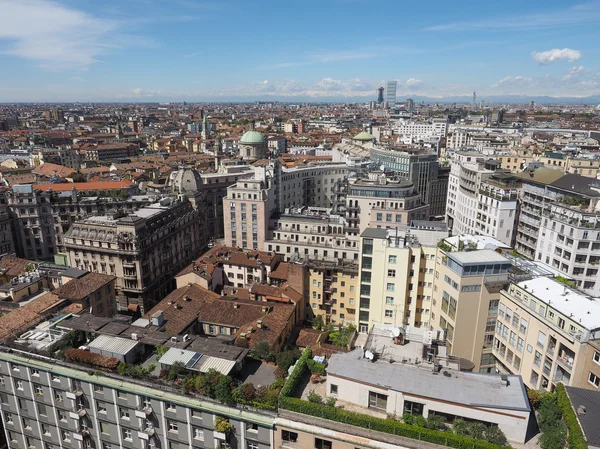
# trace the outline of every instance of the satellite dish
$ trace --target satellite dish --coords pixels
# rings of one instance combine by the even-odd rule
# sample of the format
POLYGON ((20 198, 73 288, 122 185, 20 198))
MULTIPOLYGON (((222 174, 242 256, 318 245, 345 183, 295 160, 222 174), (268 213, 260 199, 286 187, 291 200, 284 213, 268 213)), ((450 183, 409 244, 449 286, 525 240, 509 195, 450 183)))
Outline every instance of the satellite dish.
POLYGON ((370 350, 366 350, 365 353, 365 358, 372 361, 374 360, 374 355, 370 350))
POLYGON ((400 336, 401 333, 399 328, 392 328, 391 332, 392 336, 396 338, 400 336))

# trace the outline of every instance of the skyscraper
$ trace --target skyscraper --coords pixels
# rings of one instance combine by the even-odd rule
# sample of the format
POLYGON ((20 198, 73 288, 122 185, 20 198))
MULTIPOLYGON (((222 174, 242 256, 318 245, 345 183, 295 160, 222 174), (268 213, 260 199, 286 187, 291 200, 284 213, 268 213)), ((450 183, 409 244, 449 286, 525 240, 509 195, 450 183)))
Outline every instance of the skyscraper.
POLYGON ((397 81, 387 81, 386 98, 389 108, 395 108, 396 104, 396 95, 397 81))
POLYGON ((384 89, 383 87, 379 87, 377 90, 377 103, 379 103, 380 104, 384 102, 384 97, 383 92, 384 94, 384 89))
POLYGON ((414 108, 414 100, 411 98, 407 98, 406 103, 406 110, 409 112, 413 112, 414 108))

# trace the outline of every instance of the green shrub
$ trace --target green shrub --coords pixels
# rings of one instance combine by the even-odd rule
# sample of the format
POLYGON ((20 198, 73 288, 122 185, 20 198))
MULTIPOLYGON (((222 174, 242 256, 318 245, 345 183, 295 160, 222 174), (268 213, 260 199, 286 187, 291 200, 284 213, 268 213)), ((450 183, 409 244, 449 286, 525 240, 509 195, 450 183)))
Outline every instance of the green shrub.
POLYGON ((326 405, 331 407, 335 407, 336 403, 337 403, 337 399, 335 397, 331 396, 329 396, 328 398, 327 396, 326 402, 325 400, 326 405))
POLYGON ((562 412, 563 418, 568 430, 568 434, 567 441, 569 449, 588 449, 587 443, 569 399, 565 388, 563 384, 558 384, 555 389, 557 396, 559 406, 562 412))
POLYGON ((313 373, 317 373, 321 375, 325 375, 326 368, 324 364, 316 362, 312 359, 308 359, 310 360, 307 360, 307 366, 309 370, 313 373))
POLYGON ((497 426, 491 426, 486 429, 485 436, 486 441, 501 446, 507 445, 507 439, 501 429, 497 426))
POLYGON ((551 393, 539 390, 531 389, 530 388, 527 392, 528 398, 531 406, 534 410, 538 410, 544 397, 553 394, 551 393))
POLYGON ((323 398, 313 390, 311 390, 308 394, 307 399, 308 397, 308 401, 313 402, 311 403, 322 404, 323 402, 323 398))
POLYGON ((562 420, 562 412, 558 403, 557 393, 545 395, 541 400, 538 412, 538 422, 541 432, 539 444, 542 449, 564 449, 565 441, 566 434, 562 420))
POLYGON ((293 396, 307 369, 307 361, 312 359, 312 350, 308 346, 302 354, 298 360, 294 369, 288 378, 280 393, 281 396, 288 397, 293 396))
POLYGON ((287 350, 289 351, 284 351, 276 355, 276 363, 279 368, 287 375, 288 370, 294 363, 298 357, 297 351, 287 350))
POLYGON ((229 405, 235 405, 236 402, 232 394, 232 381, 231 377, 223 375, 219 380, 215 388, 215 396, 218 401, 224 404, 229 405))
POLYGON ((402 436, 408 438, 442 445, 458 449, 501 449, 501 446, 484 441, 480 441, 446 432, 428 429, 399 422, 393 419, 384 419, 353 412, 339 408, 314 403, 282 395, 280 399, 280 408, 333 421, 386 433, 402 436))

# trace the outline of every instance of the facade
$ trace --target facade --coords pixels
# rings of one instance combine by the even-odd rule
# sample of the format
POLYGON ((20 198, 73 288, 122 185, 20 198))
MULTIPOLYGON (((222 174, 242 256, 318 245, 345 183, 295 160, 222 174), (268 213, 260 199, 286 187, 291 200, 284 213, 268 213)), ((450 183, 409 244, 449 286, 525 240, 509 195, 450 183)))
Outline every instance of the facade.
POLYGON ((306 321, 312 322, 316 316, 322 316, 325 324, 347 325, 349 323, 355 323, 358 293, 358 263, 347 259, 342 259, 334 261, 317 260, 311 258, 307 264, 308 274, 308 295, 306 299, 305 316, 306 321))
POLYGON ((428 205, 422 201, 422 197, 415 190, 413 183, 408 181, 400 181, 389 179, 383 172, 370 172, 368 178, 350 179, 345 196, 346 205, 345 206, 347 226, 346 233, 358 235, 368 227, 392 228, 409 224, 415 220, 427 220, 430 214, 428 205))
POLYGON ((12 223, 8 208, 6 206, 6 198, 2 198, 0 195, 0 255, 9 254, 15 253, 15 242, 13 238, 12 223))
POLYGON ((396 97, 397 81, 387 81, 386 86, 386 100, 390 109, 394 109, 396 105, 396 97))
POLYGON ((69 265, 73 267, 116 276, 117 280, 118 310, 124 310, 130 305, 138 305, 142 310, 148 310, 174 287, 173 276, 192 261, 206 246, 203 215, 196 209, 196 200, 185 196, 178 199, 164 198, 159 202, 138 210, 133 214, 121 217, 108 216, 104 215, 91 217, 74 223, 65 235, 65 245, 68 255, 69 265))
POLYGON ((110 143, 108 144, 103 144, 88 148, 85 149, 85 159, 91 161, 107 161, 125 159, 138 155, 138 145, 131 143, 110 143))
POLYGON ((528 388, 552 391, 559 381, 568 386, 596 391, 600 391, 600 301, 565 286, 549 277, 538 277, 510 284, 508 290, 502 291, 499 304, 493 353, 497 361, 497 367, 504 373, 520 374, 528 388))
POLYGON ((426 370, 417 365, 390 359, 379 359, 378 355, 360 348, 346 354, 333 354, 329 360, 327 378, 327 395, 338 398, 343 402, 366 409, 372 414, 383 417, 391 415, 401 416, 405 413, 427 417, 432 414, 442 415, 450 422, 457 418, 472 420, 499 427, 510 441, 521 443, 526 441, 531 410, 525 389, 519 376, 508 376, 504 379, 499 375, 452 371, 444 369, 442 373, 431 364, 426 370))
POLYGON ((600 193, 590 179, 579 175, 558 173, 554 170, 539 168, 533 172, 520 174, 523 184, 520 213, 517 232, 516 249, 523 255, 551 266, 576 283, 577 287, 586 293, 596 296, 600 295, 600 285, 599 270, 595 267, 600 261, 600 243, 598 243, 600 223, 600 193))
MULTIPOLYGON (((472 162, 473 156, 469 154, 457 154, 451 164, 446 212, 446 220, 454 234, 468 234, 477 233, 484 234, 489 226, 488 215, 492 212, 499 216, 490 216, 492 220, 496 219, 496 225, 491 224, 492 229, 497 228, 496 233, 502 235, 502 239, 506 239, 506 232, 512 230, 513 226, 506 223, 508 229, 500 228, 498 220, 505 220, 499 215, 505 216, 512 209, 513 222, 516 212, 516 199, 509 188, 508 196, 504 194, 498 200, 491 198, 490 194, 495 195, 493 188, 482 194, 482 183, 494 174, 499 164, 496 160, 485 161, 478 159, 472 162), (482 216, 487 217, 484 223, 482 216), (492 205, 494 210, 489 210, 492 205), (483 214, 483 209, 488 209, 483 214), (486 230, 482 233, 482 228, 486 230)), ((494 237, 500 239, 500 235, 494 237)), ((509 236, 509 241, 513 240, 509 236)))
POLYGON ((503 287, 508 281, 508 276, 512 266, 509 260, 494 250, 486 250, 447 252, 440 250, 436 258, 436 264, 431 317, 431 327, 445 332, 448 350, 451 355, 469 360, 475 365, 474 371, 493 373, 495 369, 495 359, 492 352, 498 307, 503 287))
POLYGON ((402 180, 409 181, 413 183, 417 192, 420 194, 423 202, 430 205, 430 212, 432 216, 436 216, 443 215, 446 201, 446 197, 448 182, 446 176, 440 176, 438 157, 436 153, 424 152, 409 152, 389 150, 380 148, 373 148, 371 151, 371 160, 379 165, 385 166, 385 170, 393 171, 396 177, 402 180))
POLYGON ((273 415, 240 410, 182 394, 180 389, 162 385, 158 388, 117 375, 89 376, 85 368, 29 356, 3 353, 0 354, 0 400, 7 439, 10 447, 19 449, 56 447, 69 448, 169 448, 173 449, 219 447, 266 449, 271 447, 273 415), (214 427, 217 417, 230 421, 232 431, 227 434, 217 432, 214 427))
POLYGON ((447 230, 421 230, 404 227, 400 229, 384 229, 368 228, 361 235, 361 256, 359 264, 359 312, 356 318, 356 325, 360 333, 368 332, 375 323, 397 325, 410 324, 411 326, 427 328, 432 325, 431 320, 435 263, 437 251, 436 242, 447 235, 447 230))

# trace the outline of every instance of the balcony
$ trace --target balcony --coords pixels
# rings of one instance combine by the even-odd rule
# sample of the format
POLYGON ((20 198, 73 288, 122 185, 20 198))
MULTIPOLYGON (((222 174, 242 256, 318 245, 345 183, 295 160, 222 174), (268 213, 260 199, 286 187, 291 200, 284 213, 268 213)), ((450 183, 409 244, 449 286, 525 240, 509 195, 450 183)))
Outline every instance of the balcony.
POLYGON ((155 430, 154 426, 150 425, 142 425, 138 430, 138 431, 143 433, 149 437, 151 437, 155 435, 155 430))

